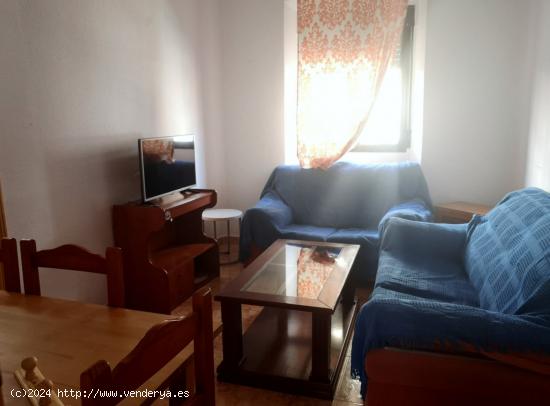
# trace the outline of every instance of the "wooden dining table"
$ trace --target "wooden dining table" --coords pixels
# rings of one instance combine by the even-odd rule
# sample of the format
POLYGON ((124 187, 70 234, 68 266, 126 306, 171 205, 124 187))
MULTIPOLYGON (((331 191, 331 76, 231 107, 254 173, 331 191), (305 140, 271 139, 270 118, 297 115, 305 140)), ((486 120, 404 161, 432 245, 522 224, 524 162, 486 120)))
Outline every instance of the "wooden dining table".
MULTIPOLYGON (((128 354, 149 329, 154 325, 172 317, 165 315, 51 298, 18 294, 0 291, 0 366, 3 383, 2 391, 5 405, 27 404, 27 399, 15 398, 10 395, 11 390, 20 388, 13 374, 24 358, 34 356, 38 358, 38 367, 45 377, 53 382, 55 389, 79 389, 80 373, 102 358, 107 361, 114 367, 124 356, 128 354)), ((193 348, 191 343, 162 370, 140 388, 154 390, 180 365, 192 356, 193 348)), ((62 398, 64 404, 80 404, 80 400, 72 398, 62 398)), ((138 399, 129 399, 128 403, 136 403, 138 399)))

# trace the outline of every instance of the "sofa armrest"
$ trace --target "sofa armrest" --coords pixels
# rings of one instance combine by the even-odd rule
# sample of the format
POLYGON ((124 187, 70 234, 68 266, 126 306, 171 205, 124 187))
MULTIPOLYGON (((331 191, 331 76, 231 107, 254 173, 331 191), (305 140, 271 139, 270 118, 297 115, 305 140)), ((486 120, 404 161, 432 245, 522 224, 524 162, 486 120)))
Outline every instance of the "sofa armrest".
POLYGON ((378 229, 380 236, 383 236, 387 224, 391 218, 400 218, 410 220, 426 222, 433 220, 433 214, 429 205, 420 199, 415 199, 400 203, 390 208, 379 222, 378 229))
POLYGON ((263 195, 254 207, 246 211, 241 225, 240 248, 240 260, 245 262, 250 258, 252 247, 260 249, 265 249, 276 240, 280 236, 282 228, 292 223, 293 218, 292 209, 275 194, 270 192, 263 195))
POLYGON ((247 210, 246 215, 255 217, 256 218, 262 218, 270 222, 274 226, 279 227, 284 227, 292 222, 293 217, 291 208, 282 201, 278 196, 270 192, 262 196, 262 197, 253 208, 247 210))
POLYGON ((427 223, 392 217, 388 219, 382 239, 381 244, 381 251, 386 251, 405 256, 413 255, 419 257, 426 255, 453 258, 461 260, 466 242, 467 232, 467 224, 443 224, 427 223))

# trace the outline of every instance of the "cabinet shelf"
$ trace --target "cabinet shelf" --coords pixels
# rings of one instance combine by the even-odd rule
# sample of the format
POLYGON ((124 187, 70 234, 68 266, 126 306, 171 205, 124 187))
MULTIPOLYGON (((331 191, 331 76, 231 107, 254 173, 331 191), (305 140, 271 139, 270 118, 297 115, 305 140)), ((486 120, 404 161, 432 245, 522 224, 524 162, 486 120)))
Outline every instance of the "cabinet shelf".
POLYGON ((202 210, 215 206, 217 198, 214 190, 201 190, 170 203, 156 205, 133 202, 122 205, 115 205, 113 209, 113 227, 115 244, 123 250, 127 299, 129 307, 141 310, 168 313, 193 294, 195 290, 219 275, 219 261, 218 246, 214 240, 204 235, 202 231, 202 210))
POLYGON ((152 264, 169 272, 173 269, 178 267, 185 263, 186 263, 205 253, 209 250, 214 248, 216 244, 212 243, 200 243, 198 244, 189 244, 181 245, 160 250, 151 254, 151 262, 152 264))

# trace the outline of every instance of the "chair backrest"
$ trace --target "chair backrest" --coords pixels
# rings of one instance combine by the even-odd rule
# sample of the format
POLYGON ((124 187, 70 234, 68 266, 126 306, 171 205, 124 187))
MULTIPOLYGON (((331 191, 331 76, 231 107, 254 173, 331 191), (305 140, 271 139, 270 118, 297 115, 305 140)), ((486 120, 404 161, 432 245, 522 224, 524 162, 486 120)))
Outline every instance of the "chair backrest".
POLYGON ((18 258, 17 257, 17 244, 15 239, 2 238, 0 248, 0 262, 2 263, 4 275, 4 290, 11 292, 21 293, 18 258))
MULTIPOLYGON (((194 342, 194 377, 195 389, 189 398, 180 400, 186 404, 208 405, 215 405, 214 359, 213 354, 212 308, 211 292, 208 287, 192 295, 193 311, 190 315, 173 320, 168 320, 154 326, 150 329, 129 354, 112 369, 106 361, 99 361, 82 373, 80 377, 80 390, 89 393, 97 393, 97 391, 117 391, 119 396, 124 396, 123 391, 130 391, 135 390, 152 377, 177 355, 192 341, 194 342)), ((167 385, 154 390, 191 390, 189 382, 181 382, 183 376, 182 369, 186 367, 185 361, 171 376, 165 383, 167 385)), ((95 399, 89 397, 81 399, 83 406, 92 405, 114 405, 120 402, 123 398, 108 398, 99 396, 95 399)))
POLYGON ((40 267, 70 270, 94 273, 105 274, 107 278, 108 298, 108 306, 124 307, 125 303, 124 284, 122 253, 120 249, 112 247, 107 248, 105 257, 91 253, 83 248, 75 245, 65 245, 52 249, 37 251, 35 240, 20 240, 20 248, 24 290, 26 294, 40 295, 41 291, 38 271, 40 267))

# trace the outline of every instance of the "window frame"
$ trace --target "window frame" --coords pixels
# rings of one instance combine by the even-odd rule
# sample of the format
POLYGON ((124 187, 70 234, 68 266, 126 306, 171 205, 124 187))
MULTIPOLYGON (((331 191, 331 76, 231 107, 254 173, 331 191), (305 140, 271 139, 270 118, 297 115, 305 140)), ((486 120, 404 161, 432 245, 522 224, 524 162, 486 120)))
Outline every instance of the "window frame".
POLYGON ((411 119, 412 97, 413 59, 414 29, 415 21, 415 5, 408 5, 401 39, 400 52, 400 61, 402 81, 402 100, 401 123, 401 132, 398 144, 377 145, 356 144, 350 152, 405 152, 410 148, 411 142, 411 119))

